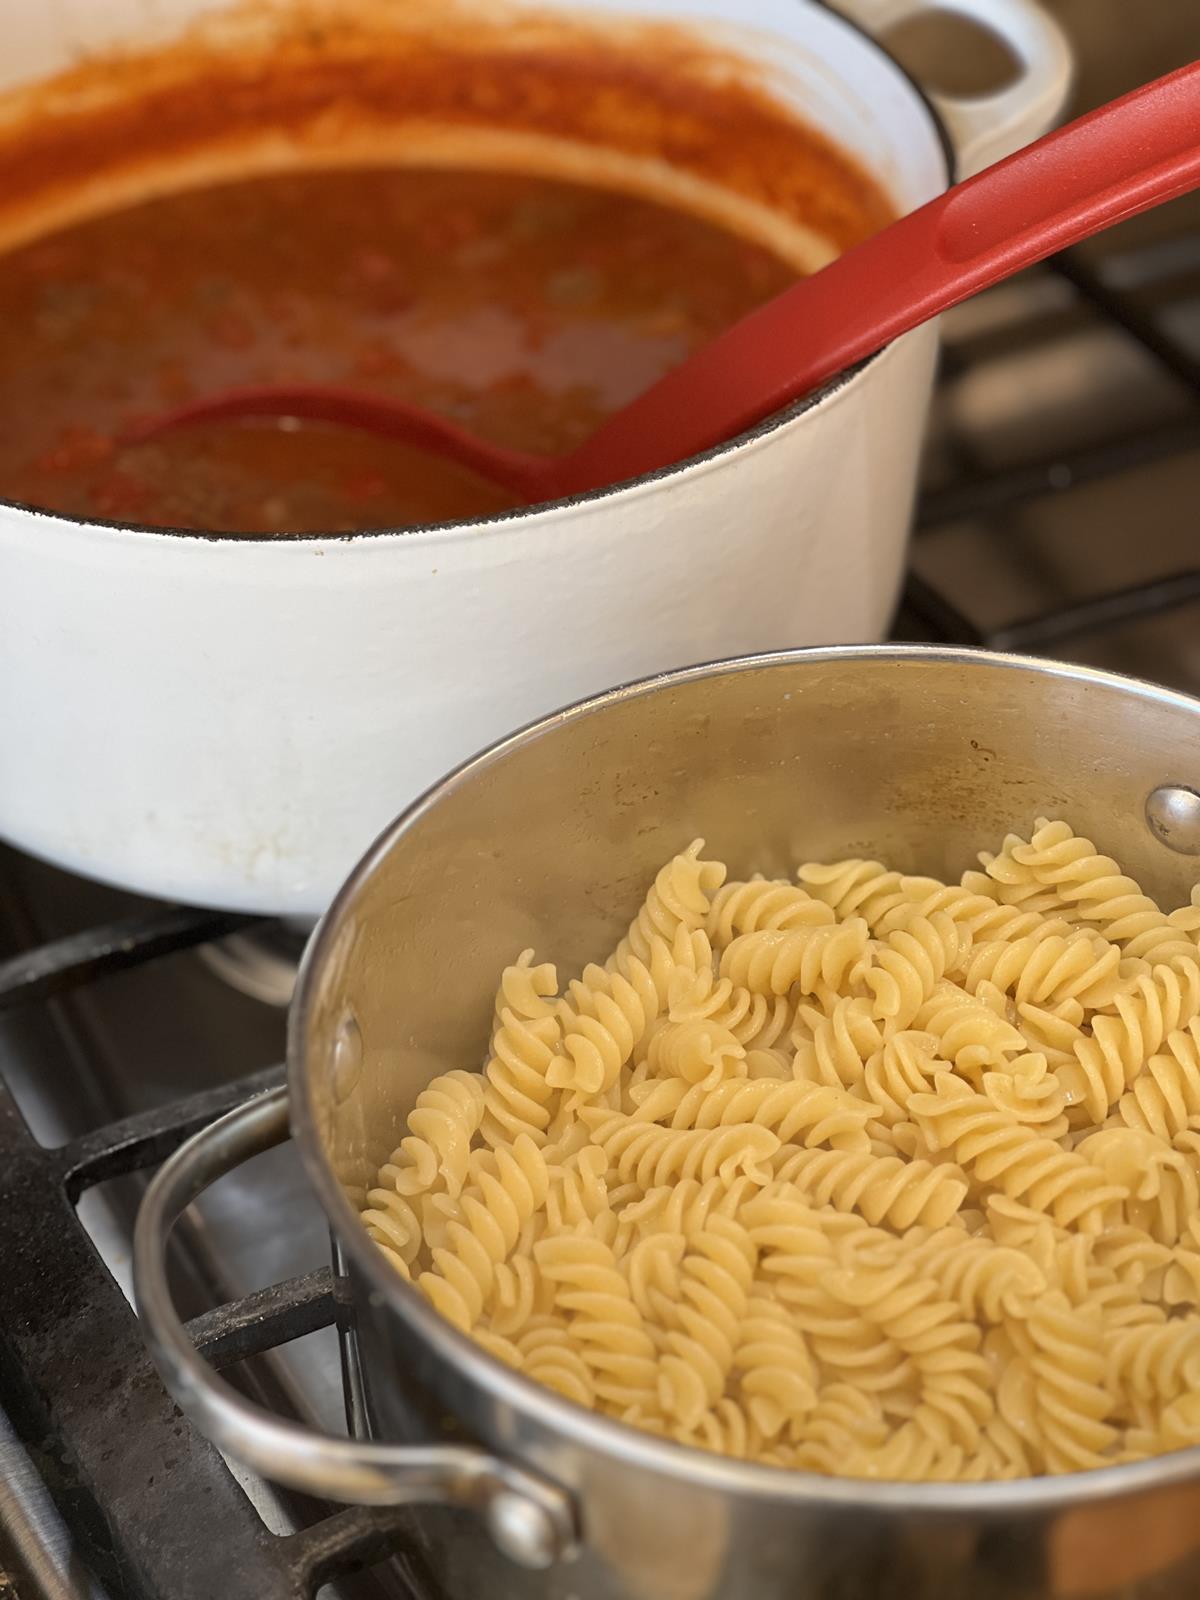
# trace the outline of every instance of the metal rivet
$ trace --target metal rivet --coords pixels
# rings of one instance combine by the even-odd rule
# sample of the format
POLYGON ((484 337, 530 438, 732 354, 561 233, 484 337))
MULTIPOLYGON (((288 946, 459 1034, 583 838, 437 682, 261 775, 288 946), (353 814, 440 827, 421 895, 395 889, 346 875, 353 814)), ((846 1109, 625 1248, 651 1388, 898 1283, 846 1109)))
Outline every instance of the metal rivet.
POLYGON ((361 1030, 353 1012, 347 1012, 340 1024, 333 1044, 331 1069, 332 1089, 335 1103, 343 1104, 353 1091, 361 1074, 363 1062, 363 1046, 361 1030))
POLYGON ((498 1549, 513 1562, 530 1569, 543 1570, 553 1563, 559 1552, 559 1539, 553 1520, 545 1508, 530 1498, 507 1489, 501 1489, 490 1497, 487 1507, 487 1522, 491 1536, 498 1549))
POLYGON ((1145 812, 1147 824, 1156 837, 1171 850, 1184 855, 1200 855, 1200 793, 1185 785, 1165 784, 1153 790, 1147 798, 1145 812))

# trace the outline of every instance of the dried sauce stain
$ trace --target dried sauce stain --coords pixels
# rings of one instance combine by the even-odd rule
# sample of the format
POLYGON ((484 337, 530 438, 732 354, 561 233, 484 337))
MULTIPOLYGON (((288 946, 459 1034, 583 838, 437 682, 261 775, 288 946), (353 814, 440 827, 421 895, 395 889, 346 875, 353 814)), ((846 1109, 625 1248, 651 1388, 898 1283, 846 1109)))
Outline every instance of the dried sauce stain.
POLYGON ((128 184, 165 166, 257 144, 256 160, 279 165, 354 145, 357 137, 435 127, 452 133, 494 128, 658 164, 768 210, 844 249, 887 223, 893 208, 877 182, 770 96, 754 65, 691 31, 665 24, 584 22, 555 13, 407 0, 403 8, 373 0, 281 8, 256 1, 202 21, 169 47, 97 57, 39 85, 0 97, 0 232, 20 236, 51 192, 81 204, 85 185, 128 184))

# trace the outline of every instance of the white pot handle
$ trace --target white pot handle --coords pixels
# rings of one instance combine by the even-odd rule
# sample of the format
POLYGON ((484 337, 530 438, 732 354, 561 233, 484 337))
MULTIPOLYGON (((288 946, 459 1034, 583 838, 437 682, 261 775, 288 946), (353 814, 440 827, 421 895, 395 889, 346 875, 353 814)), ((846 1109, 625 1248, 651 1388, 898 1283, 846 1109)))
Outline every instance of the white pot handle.
POLYGON ((973 97, 953 96, 929 89, 925 92, 946 125, 956 149, 959 178, 966 178, 1040 137, 1058 121, 1072 85, 1073 65, 1069 44, 1058 23, 1034 0, 830 0, 832 7, 874 36, 913 16, 946 11, 971 20, 1001 38, 1020 65, 1018 80, 995 93, 973 97))

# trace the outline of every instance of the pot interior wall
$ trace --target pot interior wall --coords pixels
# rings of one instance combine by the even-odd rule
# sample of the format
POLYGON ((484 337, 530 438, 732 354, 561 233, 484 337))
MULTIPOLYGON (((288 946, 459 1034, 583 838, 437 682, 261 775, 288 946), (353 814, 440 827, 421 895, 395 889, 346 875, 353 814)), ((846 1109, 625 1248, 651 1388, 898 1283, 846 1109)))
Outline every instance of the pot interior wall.
POLYGON ((1160 844, 1143 820, 1147 794, 1163 782, 1200 785, 1196 704, 1147 687, 1074 671, 991 658, 885 649, 787 655, 739 670, 715 670, 611 695, 475 761, 414 811, 374 856, 371 870, 335 905, 320 945, 308 1001, 303 1093, 325 1152, 353 1202, 395 1146, 416 1094, 435 1072, 482 1064, 499 970, 527 946, 558 965, 560 983, 612 948, 660 864, 699 835, 735 875, 787 875, 802 858, 877 857, 902 870, 955 877, 1012 830, 1029 830, 1036 816, 1065 817, 1168 907, 1185 903, 1200 865, 1160 844))
POLYGON ((23 0, 0 0, 0 23, 14 42, 0 68, 0 244, 4 247, 157 192, 293 167, 387 164, 490 166, 608 184, 691 209, 770 247, 803 271, 816 269, 863 231, 934 196, 946 183, 945 161, 933 118, 912 85, 880 50, 834 14, 789 0, 594 0, 589 6, 512 3, 501 12, 469 0, 413 0, 400 10, 382 0, 307 0, 303 9, 262 0, 175 0, 162 7, 126 0, 99 7, 70 0, 48 12, 23 0), (858 165, 830 156, 826 139, 858 165))

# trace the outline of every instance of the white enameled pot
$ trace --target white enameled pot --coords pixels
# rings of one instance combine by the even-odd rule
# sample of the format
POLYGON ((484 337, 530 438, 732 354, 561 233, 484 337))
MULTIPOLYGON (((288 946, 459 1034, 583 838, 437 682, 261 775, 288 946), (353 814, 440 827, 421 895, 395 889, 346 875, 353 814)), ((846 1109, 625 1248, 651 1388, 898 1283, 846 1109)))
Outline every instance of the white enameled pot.
MULTIPOLYGON (((155 895, 209 905, 302 916, 319 914, 353 861, 391 815, 451 766, 514 726, 620 682, 695 662, 777 648, 881 638, 897 593, 938 335, 929 326, 907 336, 812 398, 729 445, 646 479, 571 501, 468 524, 368 535, 272 539, 214 537, 78 522, 0 503, 0 837, 77 872, 155 895)), ((932 0, 839 0, 840 15, 811 0, 590 0, 589 10, 694 22, 769 71, 772 90, 873 172, 902 211, 928 200, 951 181, 947 133, 962 177, 1046 131, 1066 98, 1070 61, 1060 33, 1032 0, 935 0, 1002 33, 1021 69, 1009 88, 975 102, 925 98, 871 35, 932 5, 932 0)), ((213 8, 212 0, 66 0, 50 9, 30 0, 0 0, 5 50, 0 89, 57 72, 84 50, 156 40, 213 8)))

